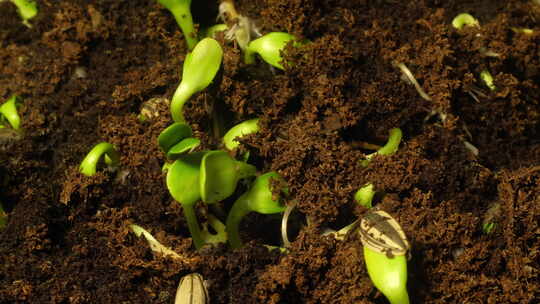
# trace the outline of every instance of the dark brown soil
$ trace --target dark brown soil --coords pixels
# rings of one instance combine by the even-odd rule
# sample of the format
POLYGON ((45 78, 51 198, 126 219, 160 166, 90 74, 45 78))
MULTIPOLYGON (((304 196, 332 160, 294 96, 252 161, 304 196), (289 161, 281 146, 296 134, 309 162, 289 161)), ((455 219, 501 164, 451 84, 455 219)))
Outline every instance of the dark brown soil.
MULTIPOLYGON (((276 170, 288 181, 292 200, 298 201, 298 226, 308 218, 311 225, 302 227, 288 253, 269 252, 262 244, 279 245, 279 220, 253 214, 241 225, 246 246, 234 252, 223 246, 195 251, 180 207, 168 193, 161 168, 165 157, 156 144, 157 135, 172 121, 165 105, 159 118, 142 124, 137 117, 143 102, 156 97, 170 97, 178 84, 186 47, 173 17, 153 0, 75 0, 67 1, 39 1, 40 11, 31 28, 23 26, 11 2, 0 2, 0 101, 16 93, 24 98, 22 109, 24 138, 0 143, 0 200, 10 216, 7 226, 0 234, 0 303, 172 303, 180 277, 196 270, 207 280, 212 303, 387 303, 368 278, 357 237, 343 243, 320 234, 328 227, 340 228, 367 210, 354 204, 353 192, 369 181, 384 195, 376 203, 398 219, 413 246, 409 269, 409 290, 413 303, 540 303, 540 6, 530 1, 420 0, 416 1, 352 0, 238 0, 237 10, 255 20, 262 32, 285 31, 313 42, 304 47, 287 51, 286 58, 292 65, 284 72, 272 72, 264 63, 250 68, 242 64, 240 51, 232 44, 225 45, 224 68, 214 86, 189 101, 187 119, 206 148, 216 148, 217 138, 211 131, 207 103, 215 102, 229 114, 227 127, 249 118, 262 117, 262 131, 243 140, 260 172, 276 170), (90 148, 101 140, 115 144, 121 154, 121 175, 104 171, 91 178, 79 174, 78 165, 90 148), (362 149, 364 143, 383 144, 392 127, 401 127, 405 138, 394 156, 377 157, 364 169, 357 161, 372 151, 362 149), (147 228, 159 241, 191 259, 181 262, 153 254, 146 243, 128 230, 131 222, 147 228), (456 31, 450 24, 453 17, 466 11, 478 18, 482 27, 456 31), (422 99, 413 86, 403 80, 396 63, 405 63, 432 100, 422 99), (477 76, 486 68, 492 73, 497 90, 491 92, 477 76), (496 229, 490 234, 482 233, 482 222, 491 215, 496 229), (513 32, 512 26, 534 29, 532 36, 513 32), (478 148, 478 155, 465 145, 465 141, 478 148), (487 57, 486 50, 499 54, 487 57)), ((194 20, 204 26, 215 21, 217 2, 194 0, 194 20)))

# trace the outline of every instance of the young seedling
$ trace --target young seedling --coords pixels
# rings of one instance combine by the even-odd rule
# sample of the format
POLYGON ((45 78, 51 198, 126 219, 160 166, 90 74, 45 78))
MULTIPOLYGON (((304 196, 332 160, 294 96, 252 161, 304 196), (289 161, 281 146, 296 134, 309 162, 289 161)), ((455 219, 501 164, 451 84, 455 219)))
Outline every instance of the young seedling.
POLYGON ((482 80, 491 91, 497 90, 496 89, 496 87, 493 82, 493 78, 489 71, 488 70, 484 70, 480 72, 480 77, 482 80))
POLYGON ((362 241, 364 257, 368 273, 375 287, 383 293, 392 304, 409 304, 409 296, 406 288, 407 278, 407 256, 410 246, 400 225, 387 212, 371 209, 362 219, 358 231, 362 241))
POLYGON ((208 151, 202 159, 200 169, 200 191, 202 200, 207 204, 213 204, 221 201, 227 198, 233 194, 240 179, 242 179, 256 175, 256 168, 252 165, 233 159, 226 151, 208 151))
POLYGON ((239 234, 239 227, 242 220, 245 216, 251 212, 255 212, 263 214, 271 214, 280 213, 284 211, 286 207, 281 202, 281 193, 287 194, 287 189, 283 186, 284 180, 275 172, 270 172, 260 176, 255 180, 250 189, 236 200, 231 209, 227 218, 226 229, 230 244, 233 249, 240 248, 242 244, 239 234), (272 189, 270 181, 277 182, 278 189, 272 189))
POLYGON ((11 2, 17 6, 17 9, 20 16, 23 20, 23 24, 27 26, 27 27, 31 27, 31 25, 28 21, 37 15, 38 11, 37 5, 35 1, 27 0, 11 0, 11 2))
POLYGON ((373 184, 369 183, 364 186, 357 191, 354 196, 355 200, 358 204, 367 208, 372 208, 372 201, 375 194, 374 188, 373 184))
POLYGON ((196 152, 198 153, 187 154, 180 157, 169 167, 167 172, 166 183, 170 193, 177 202, 181 204, 195 248, 200 249, 205 243, 195 212, 195 205, 201 198, 199 189, 200 165, 205 152, 196 152))
POLYGON ((252 134, 258 132, 260 129, 258 125, 259 119, 258 118, 254 119, 248 120, 234 126, 224 135, 223 140, 225 147, 229 150, 234 150, 241 144, 237 140, 237 138, 240 138, 246 135, 252 134))
POLYGON ((521 28, 511 27, 511 30, 519 34, 519 33, 527 35, 531 35, 535 32, 531 29, 527 28, 521 28))
POLYGON ((19 130, 21 123, 21 119, 17 111, 18 101, 19 99, 17 95, 13 95, 5 102, 0 106, 0 128, 4 128, 9 125, 13 130, 19 130))
POLYGON ((452 26, 457 29, 461 29, 465 26, 474 26, 478 27, 480 26, 478 20, 476 19, 471 15, 467 13, 462 13, 458 15, 452 20, 452 26))
POLYGON ((161 4, 170 11, 173 15, 177 23, 180 27, 183 33, 187 43, 189 50, 193 50, 198 41, 193 22, 192 15, 190 9, 191 4, 192 0, 156 0, 161 4))
POLYGON ((282 70, 285 69, 281 63, 283 60, 281 53, 286 45, 291 41, 295 40, 294 36, 290 34, 282 32, 272 32, 250 42, 245 50, 244 59, 246 64, 253 64, 255 61, 255 55, 258 54, 264 61, 273 66, 282 70))
POLYGON ((212 81, 220 68, 223 54, 222 48, 217 41, 211 38, 205 38, 196 45, 192 52, 187 55, 183 66, 182 79, 172 98, 171 105, 171 111, 174 122, 185 122, 183 114, 183 106, 192 95, 206 88, 212 81))
POLYGON ((368 155, 367 154, 365 159, 360 162, 362 166, 367 166, 371 160, 375 155, 391 155, 395 153, 398 149, 402 138, 402 131, 398 128, 394 128, 389 131, 389 136, 388 141, 385 145, 375 152, 368 155))
POLYGON ((228 26, 225 24, 216 24, 201 31, 201 37, 213 38, 214 39, 216 38, 218 33, 221 32, 227 31, 228 30, 228 26))
POLYGON ((97 167, 99 160, 103 157, 104 161, 110 168, 114 169, 118 167, 120 163, 120 157, 118 153, 112 144, 105 142, 101 142, 93 147, 81 163, 79 168, 80 172, 87 176, 92 176, 96 173, 97 167))
POLYGON ((158 144, 162 150, 166 155, 168 159, 173 160, 177 158, 181 155, 185 153, 190 152, 200 145, 200 140, 196 138, 191 137, 192 133, 191 127, 183 123, 174 123, 159 134, 158 139, 158 144))

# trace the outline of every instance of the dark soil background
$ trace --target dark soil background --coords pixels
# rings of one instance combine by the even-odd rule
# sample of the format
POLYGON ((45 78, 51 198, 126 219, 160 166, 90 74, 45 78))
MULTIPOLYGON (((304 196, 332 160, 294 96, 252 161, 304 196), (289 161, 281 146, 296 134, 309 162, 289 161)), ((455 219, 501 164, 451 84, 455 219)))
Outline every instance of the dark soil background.
MULTIPOLYGON (((195 252, 180 207, 168 193, 161 168, 164 158, 155 138, 171 121, 166 103, 159 109, 160 117, 141 124, 137 117, 144 102, 157 97, 170 98, 178 83, 187 46, 171 14, 153 0, 41 1, 32 28, 23 26, 11 2, 0 2, 0 100, 6 100, 12 94, 22 95, 23 139, 0 142, 0 199, 9 215, 8 225, 0 234, 0 303, 172 303, 180 277, 196 270, 207 280, 212 303, 386 303, 386 299, 371 285, 356 236, 343 243, 321 234, 327 228, 342 228, 367 210, 354 204, 354 191, 369 181, 383 194, 376 204, 394 216, 403 227, 413 248, 409 267, 409 291, 413 303, 540 303, 540 6, 532 1, 454 0, 385 1, 365 0, 236 0, 238 12, 253 18, 263 33, 285 31, 313 42, 301 49, 288 49, 286 56, 294 64, 285 71, 272 72, 267 65, 243 66, 238 46, 224 43, 224 68, 213 86, 191 99, 185 112, 204 148, 217 148, 218 139, 210 130, 208 104, 219 104, 229 116, 227 127, 254 117, 262 117, 262 131, 243 140, 260 172, 276 170, 289 182, 291 199, 298 202, 296 222, 300 230, 288 253, 269 252, 262 244, 279 245, 279 219, 253 214, 241 225, 246 247, 232 252, 224 245, 195 252), (91 178, 79 174, 78 165, 92 146, 103 140, 115 144, 122 155, 121 174, 103 171, 91 178), (405 136, 397 154, 387 157, 375 157, 366 169, 357 163, 370 151, 363 149, 365 143, 383 144, 392 127, 401 127, 405 136), (190 258, 183 262, 153 254, 144 240, 138 239, 127 228, 133 222, 145 228, 164 244, 190 258), (405 63, 432 100, 425 100, 405 81, 395 63, 405 63), (450 21, 460 12, 470 12, 482 26, 455 30, 450 21), (477 75, 488 68, 498 89, 491 92, 477 75), (497 226, 491 234, 482 233, 482 223, 488 216, 497 226), (534 29, 532 36, 512 31, 512 27, 534 29)), ((215 23, 218 2, 193 0, 194 20, 203 27, 215 23)))

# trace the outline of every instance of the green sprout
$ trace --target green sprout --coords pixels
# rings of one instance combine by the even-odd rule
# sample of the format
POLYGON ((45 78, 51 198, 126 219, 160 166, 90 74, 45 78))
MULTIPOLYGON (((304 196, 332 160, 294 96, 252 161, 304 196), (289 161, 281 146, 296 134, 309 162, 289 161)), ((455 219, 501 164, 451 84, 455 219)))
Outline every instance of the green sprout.
POLYGON ((118 167, 120 163, 120 157, 118 153, 112 144, 105 142, 101 142, 93 147, 83 160, 81 163, 79 168, 80 172, 87 176, 92 176, 96 173, 98 161, 103 157, 104 161, 109 167, 114 168, 118 167))
POLYGON ((181 204, 196 249, 200 249, 204 244, 209 243, 223 242, 227 238, 223 224, 217 218, 210 218, 209 223, 218 235, 211 235, 206 229, 201 231, 195 212, 195 205, 200 199, 207 204, 214 204, 228 197, 233 194, 240 179, 255 175, 256 170, 254 166, 235 160, 224 151, 207 151, 182 155, 171 165, 167 169, 168 171, 166 181, 169 191, 175 200, 181 204))
POLYGON ((363 246, 364 258, 369 275, 375 287, 385 295, 391 304, 409 304, 409 298, 406 286, 407 280, 407 257, 410 247, 406 237, 401 227, 394 218, 387 213, 381 210, 370 209, 362 219, 358 230, 363 246))
POLYGON ((11 0, 11 2, 17 6, 17 9, 20 16, 23 20, 23 24, 24 24, 29 27, 31 27, 30 22, 29 24, 28 20, 36 16, 38 12, 38 10, 37 5, 35 1, 27 0, 11 0))
POLYGON ((234 126, 224 135, 223 140, 225 147, 229 150, 233 150, 237 148, 240 144, 237 140, 237 138, 240 138, 246 135, 252 134, 258 132, 260 128, 259 129, 258 123, 260 119, 259 118, 248 120, 234 126))
POLYGON ((395 153, 398 149, 402 138, 402 132, 400 128, 394 128, 389 131, 389 135, 388 142, 382 147, 375 152, 365 156, 367 157, 359 163, 363 166, 367 166, 371 160, 375 155, 391 155, 395 153))
POLYGON ((477 19, 476 19, 471 15, 466 13, 462 13, 458 15, 452 20, 452 23, 453 27, 457 29, 461 29, 465 26, 474 26, 479 27, 479 23, 477 19))
POLYGON ((496 227, 496 223, 492 222, 487 222, 482 225, 482 230, 485 234, 489 234, 493 232, 496 227))
POLYGON ((202 159, 200 173, 200 187, 201 199, 207 204, 213 204, 221 201, 233 194, 239 180, 249 177, 254 176, 256 172, 256 168, 252 165, 233 159, 227 152, 218 150, 207 152, 202 159))
POLYGON ((192 133, 191 128, 187 125, 183 123, 174 123, 159 134, 158 139, 158 144, 163 151, 166 155, 168 159, 174 160, 179 156, 187 152, 190 152, 200 145, 200 140, 196 138, 191 137, 192 133))
POLYGON ((250 189, 236 200, 229 212, 226 223, 226 228, 231 248, 235 249, 241 247, 242 243, 239 234, 240 223, 245 216, 251 212, 255 212, 263 214, 271 214, 280 213, 284 211, 286 207, 281 202, 280 195, 276 194, 287 193, 285 186, 278 189, 271 189, 271 180, 279 182, 279 186, 284 185, 284 180, 275 172, 269 172, 258 177, 253 183, 250 189))
POLYGON ((283 70, 284 68, 281 63, 283 59, 281 53, 287 44, 295 39, 294 35, 282 32, 272 32, 250 42, 245 50, 245 55, 244 59, 246 64, 253 64, 255 61, 255 54, 259 54, 264 61, 275 67, 283 70))
POLYGON ((191 4, 192 0, 156 0, 161 4, 170 11, 173 15, 177 23, 180 27, 183 33, 187 43, 189 50, 193 50, 196 45, 198 40, 193 23, 192 15, 190 9, 191 4))
POLYGON ((184 122, 183 107, 186 101, 194 94, 206 88, 212 81, 220 68, 223 54, 222 48, 217 41, 211 38, 205 38, 196 45, 192 52, 187 55, 183 66, 182 79, 172 98, 171 105, 171 111, 174 122, 184 122))
POLYGON ((391 304, 409 304, 409 299, 406 287, 407 277, 407 260, 405 256, 397 256, 390 258, 383 254, 370 249, 364 246, 363 253, 368 273, 375 287, 384 294, 391 304))
POLYGON ((369 183, 358 190, 355 194, 354 198, 358 204, 367 208, 372 208, 372 201, 375 194, 374 188, 373 184, 369 183))
POLYGON ((17 111, 17 107, 19 99, 17 95, 13 95, 5 102, 0 106, 0 128, 4 128, 8 124, 13 130, 19 130, 21 123, 21 119, 17 111))
POLYGON ((496 90, 496 86, 494 85, 493 80, 494 80, 492 76, 488 70, 484 70, 480 72, 480 77, 489 89, 493 91, 496 90))

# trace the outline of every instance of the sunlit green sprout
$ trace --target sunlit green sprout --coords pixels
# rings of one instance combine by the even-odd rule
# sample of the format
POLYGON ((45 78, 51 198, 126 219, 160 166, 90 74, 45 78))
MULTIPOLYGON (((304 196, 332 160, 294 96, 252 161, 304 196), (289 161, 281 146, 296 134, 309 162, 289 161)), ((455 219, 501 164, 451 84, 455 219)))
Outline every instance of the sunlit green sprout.
POLYGON ((101 142, 93 147, 92 149, 82 161, 79 168, 80 172, 88 176, 92 176, 96 173, 97 167, 99 160, 103 157, 104 161, 109 167, 114 168, 118 167, 120 163, 120 157, 118 153, 112 144, 105 142, 101 142))
POLYGON ((193 23, 192 15, 190 9, 191 4, 192 0, 156 0, 165 7, 172 13, 174 17, 181 29, 184 35, 189 49, 192 50, 195 46, 197 44, 198 40, 193 23))
POLYGON ((200 175, 200 164, 205 152, 200 152, 180 156, 168 169, 166 183, 169 191, 175 200, 181 204, 195 248, 200 249, 205 243, 196 215, 195 208, 195 204, 201 199, 199 183, 200 175))
POLYGON ((285 69, 281 63, 283 60, 281 53, 288 42, 292 41, 296 38, 290 34, 282 32, 272 32, 250 42, 245 50, 245 55, 244 59, 246 64, 253 64, 255 61, 255 54, 258 54, 264 61, 273 66, 280 69, 285 69))
POLYGON ((457 29, 461 29, 465 26, 474 26, 479 27, 479 23, 477 19, 476 19, 471 15, 466 13, 462 13, 458 15, 452 20, 452 23, 453 27, 457 29))
POLYGON ((489 89, 493 91, 496 90, 496 86, 494 85, 493 80, 494 80, 492 76, 488 70, 484 70, 480 72, 480 77, 489 89))
POLYGON ((358 204, 367 208, 372 208, 372 201, 375 194, 374 188, 373 184, 369 183, 361 188, 356 192, 354 197, 356 201, 358 204))
POLYGON ((23 22, 26 26, 30 27, 28 20, 36 16, 38 12, 38 10, 37 5, 35 1, 27 0, 11 0, 12 4, 13 2, 17 7, 18 12, 20 16, 23 20, 23 22))
POLYGON ((255 133, 259 131, 259 125, 258 127, 259 118, 248 120, 234 126, 224 135, 223 140, 224 144, 227 149, 232 150, 236 149, 240 144, 236 139, 251 134, 255 133))
POLYGON ((186 219, 194 244, 197 249, 201 248, 204 244, 208 243, 225 242, 226 236, 224 225, 215 218, 209 217, 209 224, 218 234, 210 234, 207 229, 201 230, 195 211, 195 205, 200 199, 208 204, 216 203, 228 197, 233 194, 240 179, 254 175, 256 170, 254 166, 235 160, 224 151, 207 151, 181 155, 172 165, 167 167, 167 186, 174 199, 182 205, 186 219))
POLYGON ((174 160, 179 156, 185 153, 190 152, 200 145, 200 140, 196 138, 191 137, 192 133, 191 127, 186 124, 182 123, 174 123, 159 134, 158 139, 158 144, 164 153, 166 153, 168 159, 174 160))
POLYGON ((239 234, 239 227, 242 220, 245 216, 251 212, 255 212, 263 214, 271 214, 280 213, 284 211, 286 207, 281 201, 281 194, 288 192, 280 175, 274 172, 270 172, 260 176, 255 180, 250 189, 236 200, 231 209, 227 218, 226 228, 230 244, 232 248, 240 248, 242 244, 239 234), (272 189, 272 186, 280 187, 272 189))
POLYGON ((487 222, 482 225, 482 230, 485 234, 489 234, 494 231, 494 230, 496 227, 496 223, 492 222, 487 222))
POLYGON ((392 304, 409 304, 409 298, 406 286, 407 280, 407 256, 410 246, 400 225, 387 213, 381 210, 376 210, 370 209, 362 219, 358 231, 360 235, 363 246, 364 258, 369 275, 375 287, 383 293, 392 304))
POLYGON ((196 45, 192 52, 187 55, 183 66, 182 79, 178 87, 175 92, 171 102, 171 111, 174 122, 184 122, 183 107, 185 103, 194 94, 206 88, 212 81, 220 68, 223 54, 222 48, 217 41, 211 38, 205 38, 196 45))
POLYGON ((375 152, 368 155, 367 154, 365 159, 360 162, 362 166, 367 166, 371 160, 375 155, 391 155, 395 153, 398 149, 402 138, 402 131, 398 128, 394 128, 389 131, 389 135, 388 142, 382 147, 375 152))
POLYGON ((200 170, 200 191, 202 200, 207 204, 211 204, 222 201, 233 194, 240 179, 246 178, 255 175, 257 169, 253 166, 244 162, 233 159, 226 151, 208 151, 202 159, 200 170))
POLYGON ((15 130, 19 130, 21 123, 21 119, 17 111, 18 97, 17 95, 13 95, 5 102, 0 106, 0 128, 6 127, 8 125, 15 130))

